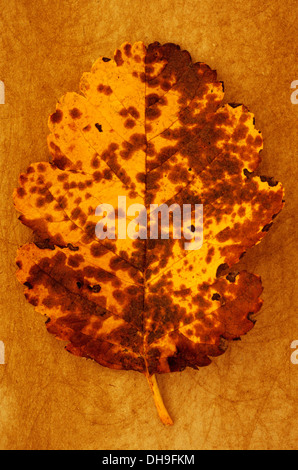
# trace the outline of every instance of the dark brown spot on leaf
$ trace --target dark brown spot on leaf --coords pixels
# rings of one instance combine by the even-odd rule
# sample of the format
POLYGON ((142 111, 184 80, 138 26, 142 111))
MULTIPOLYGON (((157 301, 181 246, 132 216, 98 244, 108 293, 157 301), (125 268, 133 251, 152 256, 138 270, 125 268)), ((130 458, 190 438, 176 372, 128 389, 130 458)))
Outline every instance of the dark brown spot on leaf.
POLYGON ((61 122, 63 117, 63 114, 61 110, 57 109, 55 113, 52 114, 50 118, 52 122, 53 123, 57 124, 61 122))

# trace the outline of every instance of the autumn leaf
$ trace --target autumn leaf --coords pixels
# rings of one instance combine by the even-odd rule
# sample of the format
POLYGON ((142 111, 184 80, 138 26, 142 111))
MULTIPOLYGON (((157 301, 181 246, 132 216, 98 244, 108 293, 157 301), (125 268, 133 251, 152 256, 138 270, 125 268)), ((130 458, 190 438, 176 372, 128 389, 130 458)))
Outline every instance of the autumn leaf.
POLYGON ((245 271, 230 270, 248 249, 261 241, 284 204, 282 186, 273 179, 256 175, 261 160, 262 136, 255 128, 253 114, 243 105, 223 103, 223 83, 217 80, 216 72, 203 63, 192 63, 189 53, 172 44, 153 43, 146 48, 141 41, 132 45, 125 42, 115 53, 113 60, 102 57, 95 62, 90 73, 83 74, 80 86, 82 94, 68 93, 62 97, 49 120, 50 135, 47 139, 52 161, 32 164, 20 177, 20 186, 14 191, 15 208, 22 213, 19 220, 34 231, 36 242, 22 245, 17 254, 17 278, 25 287, 25 297, 41 313, 48 317, 46 324, 48 331, 67 343, 66 349, 75 355, 90 358, 109 368, 140 371, 147 376, 162 422, 172 424, 159 393, 155 374, 180 371, 187 367, 197 368, 210 364, 210 357, 220 356, 226 349, 228 342, 250 331, 254 324, 253 315, 261 308, 261 278, 245 271), (126 197, 127 205, 142 204, 147 208, 152 204, 204 204, 204 240, 200 250, 185 250, 184 239, 143 239, 119 238, 99 240, 94 230, 99 219, 94 213, 98 205, 108 203, 117 208, 118 195, 126 197))

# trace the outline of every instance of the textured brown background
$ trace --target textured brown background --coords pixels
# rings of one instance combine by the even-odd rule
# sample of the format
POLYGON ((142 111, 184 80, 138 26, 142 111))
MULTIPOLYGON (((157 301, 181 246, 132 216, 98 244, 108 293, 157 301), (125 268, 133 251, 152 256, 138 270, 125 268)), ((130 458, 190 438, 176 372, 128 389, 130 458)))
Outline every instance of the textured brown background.
POLYGON ((4 341, 6 349, 6 365, 0 365, 0 449, 293 449, 298 447, 297 405, 298 367, 290 363, 291 341, 298 338, 297 294, 295 287, 298 255, 294 227, 297 208, 297 128, 298 106, 290 102, 290 83, 297 78, 297 2, 278 0, 197 1, 191 0, 59 0, 0 0, 0 78, 6 84, 6 104, 0 106, 1 198, 0 268, 1 280, 0 340, 4 341), (165 375, 159 378, 160 387, 168 408, 175 421, 174 427, 164 428, 159 422, 146 380, 138 373, 113 371, 67 353, 60 342, 46 332, 43 318, 24 300, 22 287, 14 280, 16 247, 31 239, 31 232, 20 224, 12 205, 11 195, 19 173, 31 162, 49 159, 46 144, 48 114, 54 111, 56 102, 66 91, 77 91, 80 75, 88 70, 99 55, 111 56, 115 48, 125 41, 175 42, 190 52, 194 60, 206 61, 225 83, 226 101, 243 102, 255 113, 257 127, 262 130, 265 143, 261 168, 263 174, 273 175, 285 185, 287 203, 267 237, 242 260, 241 265, 262 276, 264 305, 255 328, 240 342, 233 343, 225 354, 205 369, 165 375))

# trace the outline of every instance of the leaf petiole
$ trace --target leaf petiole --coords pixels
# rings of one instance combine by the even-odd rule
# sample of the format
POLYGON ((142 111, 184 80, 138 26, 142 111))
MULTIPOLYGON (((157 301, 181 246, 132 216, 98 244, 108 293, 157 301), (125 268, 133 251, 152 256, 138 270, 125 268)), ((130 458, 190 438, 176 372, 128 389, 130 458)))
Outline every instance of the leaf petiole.
POLYGON ((153 395, 154 400, 158 413, 159 416, 163 424, 168 426, 169 425, 173 425, 173 422, 165 406, 159 390, 159 389, 155 375, 151 375, 151 377, 148 372, 146 375, 147 379, 148 382, 153 395))

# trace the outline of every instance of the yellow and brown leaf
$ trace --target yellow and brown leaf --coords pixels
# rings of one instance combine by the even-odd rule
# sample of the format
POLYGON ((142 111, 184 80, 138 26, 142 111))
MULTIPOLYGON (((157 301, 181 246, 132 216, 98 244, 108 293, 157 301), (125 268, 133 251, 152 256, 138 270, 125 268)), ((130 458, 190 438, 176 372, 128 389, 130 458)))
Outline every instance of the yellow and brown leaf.
POLYGON ((67 350, 78 356, 88 357, 109 368, 138 370, 150 377, 154 374, 182 370, 188 366, 195 368, 209 364, 210 358, 224 353, 228 342, 248 332, 254 324, 250 317, 261 308, 261 282, 258 276, 246 272, 234 273, 230 269, 250 247, 260 242, 283 206, 283 187, 271 178, 256 175, 262 147, 262 137, 254 125, 254 118, 244 105, 223 104, 223 84, 217 78, 216 73, 203 63, 192 63, 189 53, 172 44, 153 43, 147 47, 139 42, 133 45, 125 43, 116 51, 113 60, 102 57, 96 61, 90 72, 83 75, 80 87, 82 94, 68 93, 62 97, 49 120, 50 135, 47 139, 52 161, 33 164, 20 177, 20 185, 14 193, 15 208, 22 213, 19 220, 33 230, 37 241, 19 248, 17 259, 19 281, 24 285, 26 298, 41 313, 48 317, 47 330, 58 338, 67 341, 67 350), (95 208, 102 203, 109 203, 116 207, 118 195, 126 196, 127 204, 140 203, 149 208, 149 204, 204 204, 204 243, 200 250, 186 251, 182 240, 133 240, 129 239, 99 240, 95 235, 95 208))

